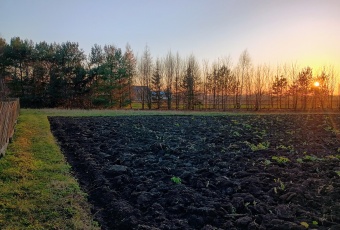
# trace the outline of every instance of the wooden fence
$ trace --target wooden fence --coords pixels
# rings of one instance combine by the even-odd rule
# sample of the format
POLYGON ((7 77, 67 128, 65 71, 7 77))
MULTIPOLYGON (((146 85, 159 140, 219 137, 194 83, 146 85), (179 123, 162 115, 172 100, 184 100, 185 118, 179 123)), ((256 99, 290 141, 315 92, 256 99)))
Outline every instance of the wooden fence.
POLYGON ((7 99, 1 100, 0 98, 0 156, 5 154, 8 144, 11 140, 13 136, 14 132, 14 128, 17 121, 17 119, 19 115, 20 106, 19 99, 7 99))

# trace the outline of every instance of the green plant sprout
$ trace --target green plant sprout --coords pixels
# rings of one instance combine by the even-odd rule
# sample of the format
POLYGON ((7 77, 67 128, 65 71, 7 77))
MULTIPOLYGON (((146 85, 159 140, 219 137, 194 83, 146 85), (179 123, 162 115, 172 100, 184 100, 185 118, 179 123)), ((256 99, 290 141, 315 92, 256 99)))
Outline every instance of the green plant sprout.
POLYGON ((253 127, 251 125, 247 124, 243 124, 243 127, 247 129, 251 129, 253 127))
POLYGON ((295 131, 293 130, 289 130, 291 131, 286 131, 286 133, 291 135, 295 134, 295 131))
POLYGON ((306 229, 309 228, 309 224, 306 222, 300 222, 300 225, 304 226, 306 229))
POLYGON ((308 161, 317 161, 322 159, 316 157, 312 155, 307 155, 303 157, 303 160, 308 161))
POLYGON ((340 160, 340 155, 327 155, 326 158, 330 160, 340 160))
POLYGON ((269 148, 270 143, 268 141, 264 142, 260 142, 260 143, 256 145, 254 144, 252 144, 246 141, 245 143, 250 147, 252 151, 254 151, 265 150, 269 148))
POLYGON ((303 163, 303 159, 299 158, 296 160, 298 163, 303 163))
POLYGON ((257 135, 254 135, 260 139, 264 139, 262 138, 266 135, 266 131, 264 130, 260 130, 262 131, 256 131, 253 133, 257 135))
POLYGON ((274 179, 275 183, 279 183, 279 186, 276 186, 273 188, 276 195, 278 193, 278 189, 280 189, 282 191, 286 190, 285 189, 285 185, 280 179, 279 177, 278 179, 274 179))
POLYGON ((293 151, 294 149, 294 147, 290 145, 288 146, 282 145, 282 144, 278 146, 277 145, 276 149, 281 150, 286 150, 293 151))
POLYGON ((267 159, 262 163, 267 166, 268 165, 272 163, 270 160, 267 159))
POLYGON ((236 120, 231 120, 233 123, 237 125, 238 124, 240 123, 236 120))
POLYGON ((175 176, 171 178, 172 179, 170 180, 176 184, 181 184, 181 179, 179 177, 175 177, 175 176))
POLYGON ((274 156, 273 155, 272 160, 274 160, 279 164, 285 164, 289 162, 290 161, 287 157, 279 156, 274 156))
POLYGON ((241 135, 239 132, 235 131, 233 131, 232 136, 235 137, 240 137, 241 135))

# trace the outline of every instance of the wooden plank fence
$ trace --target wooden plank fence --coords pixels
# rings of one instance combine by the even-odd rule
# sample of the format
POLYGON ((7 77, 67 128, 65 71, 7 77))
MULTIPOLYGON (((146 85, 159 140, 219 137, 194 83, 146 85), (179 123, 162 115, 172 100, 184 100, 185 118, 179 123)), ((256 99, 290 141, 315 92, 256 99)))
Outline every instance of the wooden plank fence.
POLYGON ((14 132, 14 128, 17 121, 17 119, 19 115, 20 106, 19 99, 7 99, 1 100, 0 98, 0 156, 5 154, 5 152, 7 148, 9 142, 11 142, 14 132))

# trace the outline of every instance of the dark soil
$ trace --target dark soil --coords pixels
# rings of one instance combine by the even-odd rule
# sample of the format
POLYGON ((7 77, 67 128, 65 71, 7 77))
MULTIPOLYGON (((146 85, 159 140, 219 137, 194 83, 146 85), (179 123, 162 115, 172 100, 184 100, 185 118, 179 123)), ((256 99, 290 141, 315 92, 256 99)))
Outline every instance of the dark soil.
POLYGON ((75 174, 94 207, 93 213, 104 229, 303 229, 331 229, 340 229, 340 115, 298 115, 294 114, 284 115, 261 115, 209 116, 148 116, 79 118, 73 117, 49 117, 52 130, 75 174), (174 183, 179 178, 182 183, 174 183))

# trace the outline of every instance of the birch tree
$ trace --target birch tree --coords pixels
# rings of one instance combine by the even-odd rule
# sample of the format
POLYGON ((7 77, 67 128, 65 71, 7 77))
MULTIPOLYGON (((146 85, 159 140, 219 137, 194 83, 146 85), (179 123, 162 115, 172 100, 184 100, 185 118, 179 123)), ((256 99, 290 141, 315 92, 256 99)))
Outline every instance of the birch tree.
POLYGON ((124 58, 124 64, 126 71, 126 76, 128 80, 128 87, 127 85, 128 94, 130 109, 132 108, 132 85, 134 81, 134 78, 136 74, 136 59, 134 54, 129 44, 127 44, 125 49, 124 58))
POLYGON ((251 59, 249 54, 247 50, 244 50, 241 54, 239 58, 238 69, 239 67, 238 77, 239 85, 239 89, 236 96, 236 106, 237 108, 241 108, 241 99, 243 96, 244 91, 244 87, 245 81, 248 76, 248 72, 251 65, 251 59))
POLYGON ((182 60, 178 52, 177 52, 175 60, 175 66, 174 70, 175 74, 174 88, 175 92, 175 101, 177 111, 179 109, 181 96, 180 90, 181 80, 181 76, 183 65, 182 60))
POLYGON ((176 62, 175 58, 171 52, 172 51, 169 51, 164 61, 164 66, 165 82, 166 86, 165 87, 165 95, 167 99, 167 108, 170 110, 172 108, 173 88, 173 84, 175 73, 176 62))
POLYGON ((138 69, 139 71, 141 82, 141 96, 142 108, 144 111, 145 107, 145 101, 149 110, 152 108, 152 102, 150 86, 151 87, 152 66, 152 59, 150 51, 148 46, 145 46, 145 48, 142 56, 140 60, 138 69))

